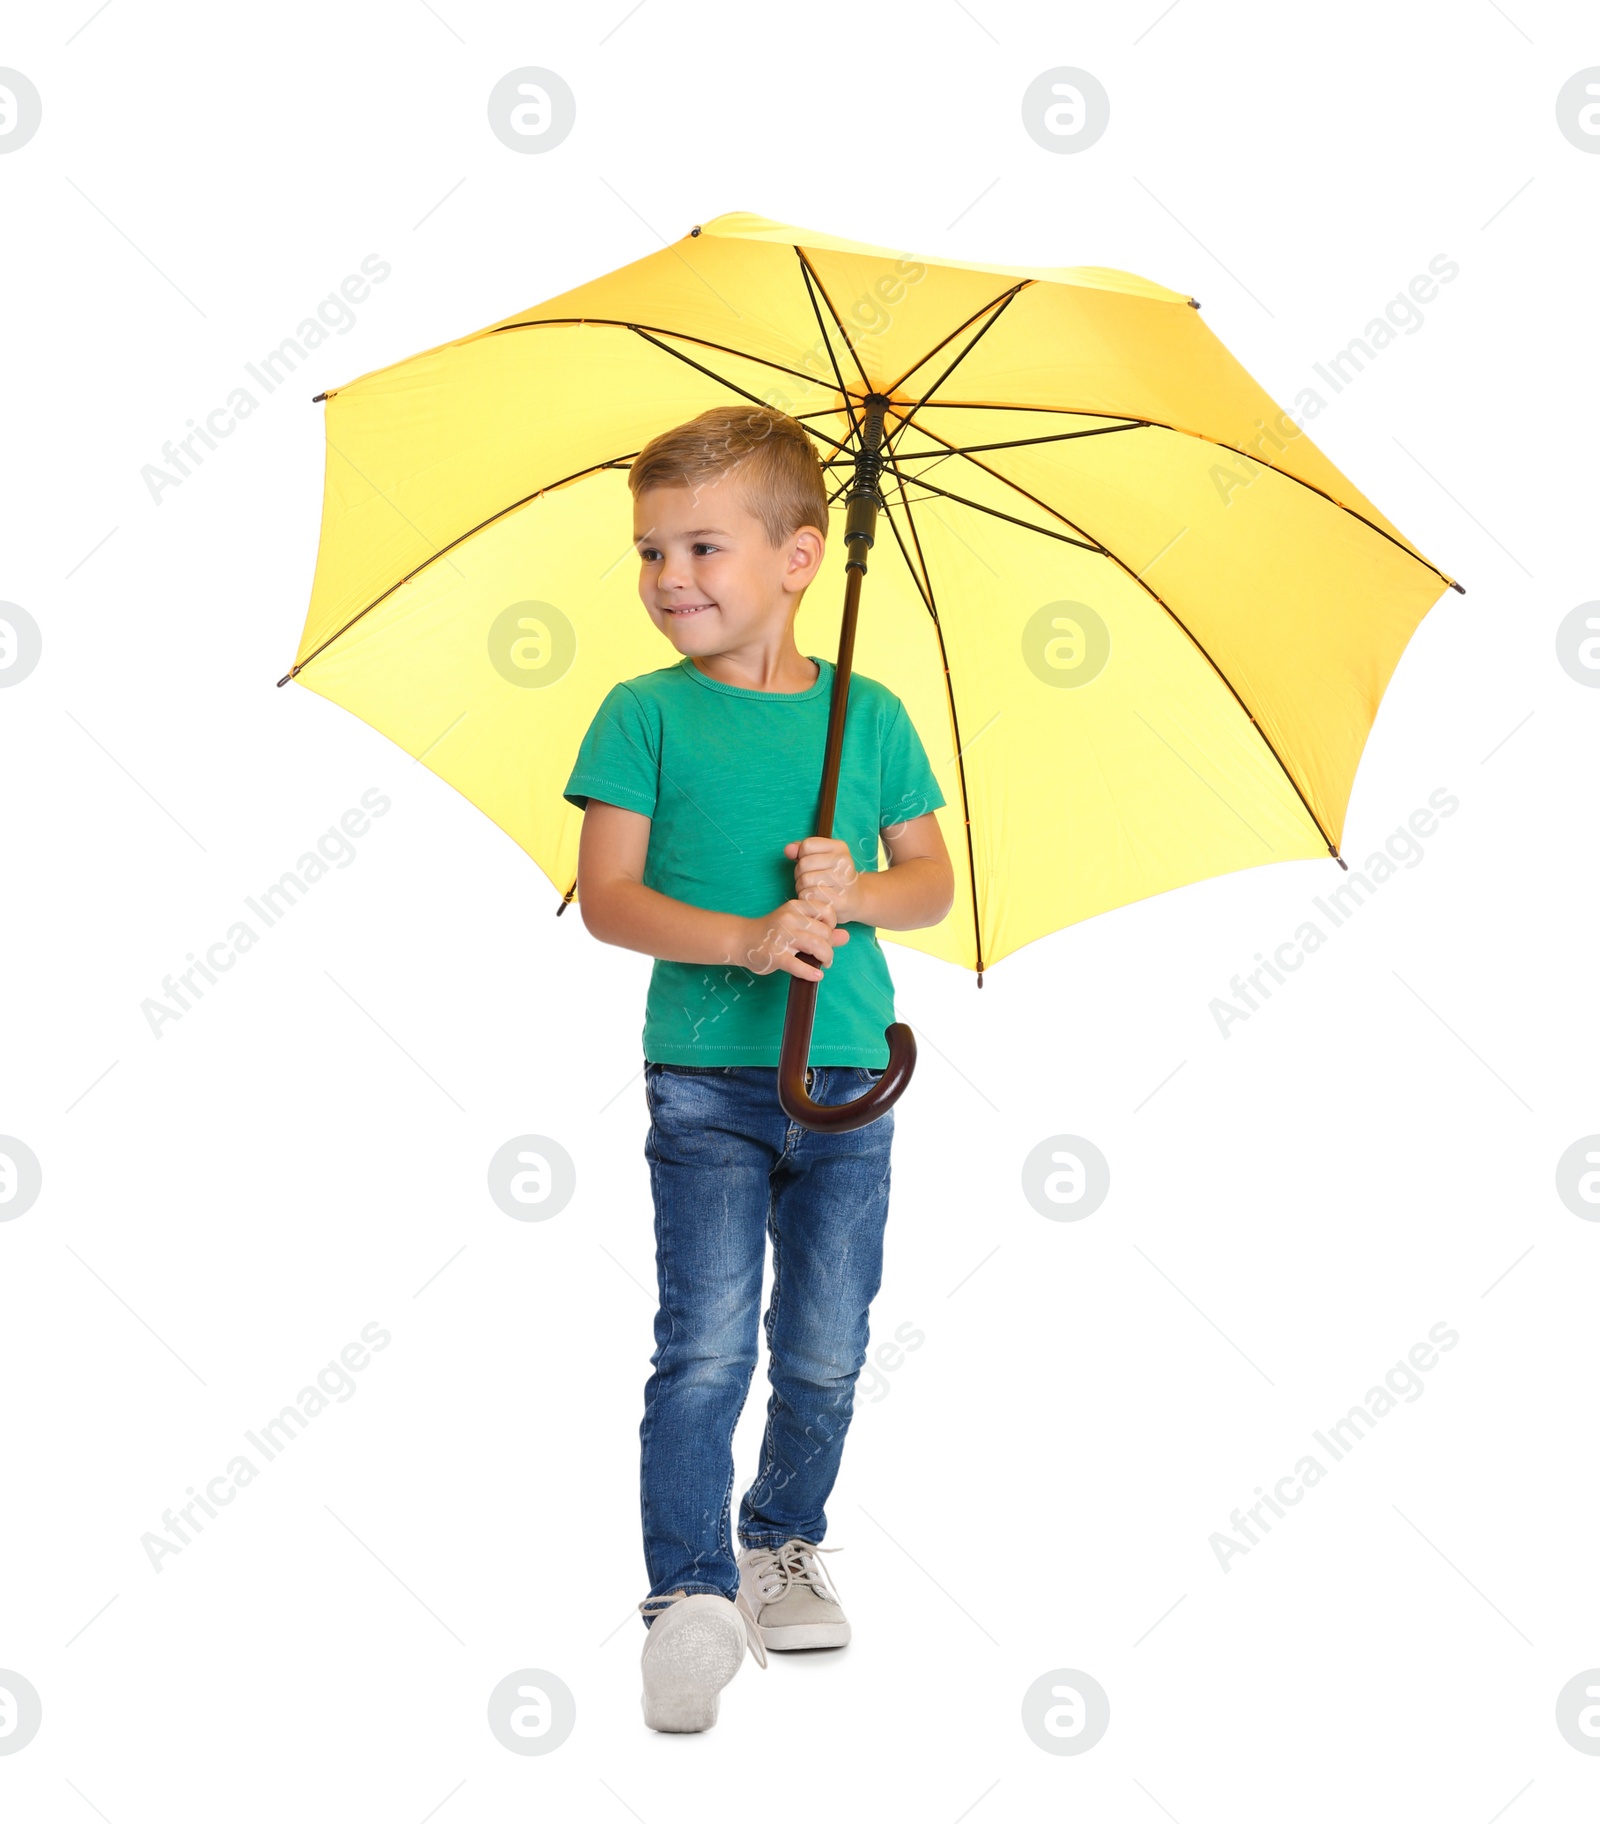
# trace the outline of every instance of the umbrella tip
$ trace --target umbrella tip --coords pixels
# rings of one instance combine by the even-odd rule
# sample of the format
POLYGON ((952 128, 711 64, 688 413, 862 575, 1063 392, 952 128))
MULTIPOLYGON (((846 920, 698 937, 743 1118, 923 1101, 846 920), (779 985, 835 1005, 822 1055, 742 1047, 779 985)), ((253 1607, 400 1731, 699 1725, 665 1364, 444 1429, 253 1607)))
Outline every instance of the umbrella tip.
POLYGON ((690 234, 691 238, 700 236, 702 232, 702 225, 695 225, 691 227, 690 234))
POLYGON ((312 397, 311 403, 317 403, 325 401, 329 396, 326 391, 312 397))
POLYGON ((291 671, 277 681, 277 687, 280 688, 290 681, 294 675, 293 668, 291 671))
POLYGON ((1451 580, 1450 587, 1458 593, 1464 595, 1466 592, 1463 585, 1456 581, 1451 580))
POLYGON ((1186 300, 1189 307, 1199 310, 1201 308, 1200 301, 1192 297, 1186 300))
POLYGON ((983 983, 983 978, 984 972, 981 967, 977 972, 977 987, 981 990, 983 983))

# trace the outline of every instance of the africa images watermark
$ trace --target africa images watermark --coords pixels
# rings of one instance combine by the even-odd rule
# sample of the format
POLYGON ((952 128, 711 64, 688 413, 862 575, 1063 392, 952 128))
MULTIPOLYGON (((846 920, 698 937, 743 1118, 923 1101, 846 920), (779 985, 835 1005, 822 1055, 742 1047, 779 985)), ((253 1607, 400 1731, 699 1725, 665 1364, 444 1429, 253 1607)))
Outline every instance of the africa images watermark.
MULTIPOLYGON (((389 277, 393 267, 374 253, 361 260, 359 272, 350 274, 316 306, 315 313, 302 320, 293 336, 288 336, 256 362, 243 362, 244 370, 266 396, 276 390, 331 334, 346 335, 357 323, 354 305, 365 302, 373 286, 389 277)), ((200 421, 190 417, 187 433, 163 444, 160 463, 145 463, 140 472, 154 504, 161 506, 164 492, 177 487, 205 462, 204 452, 214 452, 261 403, 248 386, 238 385, 200 421)))
MULTIPOLYGON (((925 1334, 911 1319, 896 1325, 894 1343, 884 1339, 876 1344, 870 1361, 864 1360, 851 1398, 877 1404, 891 1392, 890 1384, 877 1369, 892 1372, 903 1365, 907 1355, 923 1346, 925 1334)), ((818 1415, 814 1428, 807 1426, 807 1436, 812 1439, 812 1448, 795 1468, 774 1466, 768 1478, 756 1485, 751 1500, 767 1502, 837 1436, 840 1427, 830 1425, 829 1416, 818 1415)), ((847 1409, 842 1423, 849 1424, 850 1413, 847 1409)))
MULTIPOLYGON (((1362 333, 1322 362, 1312 362, 1313 371, 1335 396, 1345 390, 1400 334, 1415 335, 1427 321, 1421 306, 1435 302, 1440 284, 1448 284, 1460 274, 1459 264, 1440 252, 1428 262, 1427 272, 1414 275, 1405 289, 1388 301, 1382 314, 1370 320, 1362 333)), ((1282 454, 1292 439, 1301 435, 1303 424, 1325 410, 1329 401, 1312 384, 1301 387, 1291 407, 1279 412, 1272 426, 1257 418, 1254 445, 1261 465, 1273 466, 1273 453, 1282 454)), ((1224 503, 1229 504, 1238 491, 1251 485, 1262 471, 1249 451, 1238 451, 1250 467, 1230 467, 1219 462, 1212 465, 1209 474, 1224 503)))
MULTIPOLYGON (((358 852, 350 838, 363 836, 373 827, 362 811, 352 807, 344 813, 337 827, 331 825, 317 840, 315 852, 307 850, 292 869, 255 896, 245 895, 244 903, 261 923, 261 933, 248 919, 238 918, 219 940, 207 947, 202 957, 188 951, 189 968, 165 976, 160 987, 165 999, 146 997, 140 1005, 153 1037, 160 1040, 166 1023, 179 1021, 205 994, 196 977, 213 986, 275 924, 332 868, 342 870, 352 864, 358 852)), ((381 818, 391 807, 391 800, 376 788, 367 788, 359 801, 372 818, 381 818)))
POLYGON ((1442 1320, 1431 1326, 1427 1340, 1414 1344, 1404 1361, 1398 1361, 1386 1372, 1383 1385, 1370 1388, 1363 1404, 1353 1405, 1342 1418, 1311 1434, 1331 1459, 1327 1466, 1315 1453, 1308 1452, 1297 1461, 1292 1471, 1276 1480, 1270 1495, 1259 1484, 1254 1491, 1259 1498, 1246 1514, 1237 1506, 1229 1516, 1234 1535, 1213 1531, 1208 1540, 1223 1574, 1229 1574, 1233 1557, 1245 1555, 1262 1543, 1251 1523, 1267 1534, 1273 1529, 1268 1512, 1281 1518, 1327 1475, 1332 1464, 1341 1461, 1402 1401, 1413 1404, 1426 1390, 1418 1371, 1426 1372, 1436 1365, 1440 1354, 1456 1347, 1459 1333, 1442 1320))
POLYGON ((921 1348, 926 1339, 924 1331, 912 1320, 904 1320, 895 1327, 892 1341, 887 1339, 877 1342, 869 1359, 863 1362, 855 1389, 855 1397, 871 1403, 880 1403, 893 1389, 886 1376, 903 1366, 907 1355, 921 1348))
POLYGON ((371 1355, 388 1348, 392 1336, 374 1320, 363 1326, 359 1341, 350 1342, 318 1372, 315 1383, 302 1388, 294 1404, 287 1405, 257 1430, 247 1429, 243 1435, 261 1460, 260 1468, 248 1454, 235 1455, 220 1473, 207 1481, 203 1494, 191 1485, 178 1514, 170 1507, 160 1516, 166 1535, 148 1531, 141 1536, 141 1544, 155 1573, 162 1574, 165 1557, 179 1554, 196 1542, 186 1527, 196 1535, 205 1530, 200 1514, 213 1518, 293 1442, 332 1403, 347 1403, 359 1389, 353 1375, 370 1365, 371 1355))
MULTIPOLYGON (((864 285, 851 305, 839 308, 839 318, 853 347, 862 347, 873 338, 882 336, 894 324, 893 307, 901 304, 911 288, 921 283, 928 275, 927 265, 902 255, 868 287, 864 285)), ((832 391, 839 386, 834 367, 837 357, 830 340, 820 331, 798 363, 798 367, 814 374, 818 384, 832 391)), ((778 381, 760 396, 773 409, 789 414, 796 401, 794 391, 778 381)))
POLYGON ((1310 904, 1322 914, 1330 928, 1327 932, 1315 919, 1306 918, 1289 938, 1275 947, 1270 958, 1261 951, 1255 952, 1256 969, 1232 977, 1229 987, 1233 1000, 1215 996, 1208 1005, 1222 1038, 1230 1038, 1232 1025, 1249 1019, 1272 994, 1266 978, 1282 986, 1290 973, 1301 969, 1307 957, 1327 943, 1332 930, 1341 927, 1400 866, 1410 871, 1420 864, 1425 852, 1419 839, 1436 834, 1440 819, 1450 817, 1459 807, 1459 800, 1444 787, 1431 792, 1427 805, 1412 812, 1405 826, 1396 828, 1386 840, 1383 850, 1372 853, 1359 871, 1351 869, 1348 879, 1326 897, 1314 896, 1310 904))

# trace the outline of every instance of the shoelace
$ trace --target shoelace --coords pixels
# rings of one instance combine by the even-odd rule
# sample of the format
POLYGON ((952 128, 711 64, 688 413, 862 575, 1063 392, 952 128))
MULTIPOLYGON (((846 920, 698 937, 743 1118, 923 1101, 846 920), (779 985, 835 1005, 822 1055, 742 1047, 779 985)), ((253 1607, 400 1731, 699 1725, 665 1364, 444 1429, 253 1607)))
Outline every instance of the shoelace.
POLYGON ((793 1537, 778 1547, 758 1551, 750 1560, 750 1567, 759 1584, 763 1602, 779 1602, 792 1586, 807 1589, 822 1599, 837 1602, 838 1597, 818 1559, 819 1553, 839 1551, 843 1547, 825 1548, 799 1537, 793 1537))
MULTIPOLYGON (((759 1665, 765 1670, 768 1663, 766 1650, 760 1638, 754 1615, 742 1589, 734 1599, 733 1605, 745 1629, 747 1645, 759 1665)), ((648 1597, 637 1604, 640 1613, 649 1613, 654 1621, 672 1604, 691 1594, 681 1588, 669 1594, 648 1597)))

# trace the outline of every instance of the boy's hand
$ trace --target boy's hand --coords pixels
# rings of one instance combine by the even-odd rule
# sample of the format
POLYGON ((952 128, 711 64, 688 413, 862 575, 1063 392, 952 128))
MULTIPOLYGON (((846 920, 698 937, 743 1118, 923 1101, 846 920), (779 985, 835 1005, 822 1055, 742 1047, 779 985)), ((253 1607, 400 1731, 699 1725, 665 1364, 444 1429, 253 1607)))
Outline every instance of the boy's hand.
POLYGON ((849 932, 836 929, 832 905, 796 899, 784 903, 764 918, 746 920, 749 940, 738 960, 756 975, 766 975, 776 969, 808 981, 821 981, 823 971, 802 960, 797 953, 802 950, 820 959, 824 969, 831 964, 834 949, 849 941, 849 932))
POLYGON ((831 906, 836 923, 843 924, 859 919, 858 892, 859 875, 852 858, 848 844, 840 839, 812 836, 785 845, 785 855, 796 860, 796 895, 801 900, 831 906))

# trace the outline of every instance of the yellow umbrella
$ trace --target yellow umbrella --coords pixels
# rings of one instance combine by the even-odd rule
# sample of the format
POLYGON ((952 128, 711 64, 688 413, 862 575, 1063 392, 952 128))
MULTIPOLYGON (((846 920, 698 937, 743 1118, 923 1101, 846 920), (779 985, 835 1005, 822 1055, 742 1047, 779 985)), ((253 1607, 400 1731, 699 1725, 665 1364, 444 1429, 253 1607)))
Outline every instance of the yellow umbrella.
MULTIPOLYGON (((1107 909, 1236 868, 1337 853, 1356 766, 1400 651, 1450 580, 1340 473, 1209 332, 1192 297, 1103 268, 1039 269, 917 258, 740 213, 720 216, 658 252, 501 322, 328 391, 322 531, 311 603, 290 678, 348 708, 454 786, 512 836, 571 901, 582 816, 561 794, 582 735, 610 686, 662 663, 661 638, 638 603, 627 466, 657 432, 740 397, 778 408, 808 426, 837 478, 837 529, 853 556, 845 602, 816 586, 804 598, 795 630, 802 652, 840 644, 836 689, 847 691, 851 664, 901 697, 946 792, 940 819, 960 883, 952 911, 936 928, 879 935, 982 973, 1024 944, 1107 909), (855 600, 874 535, 872 583, 856 629, 855 600)), ((813 1113, 802 1087, 814 984, 793 979, 779 1098, 809 1125, 858 1125, 897 1097, 910 1073, 910 1029, 891 1027, 891 1065, 862 1102, 813 1113)))

